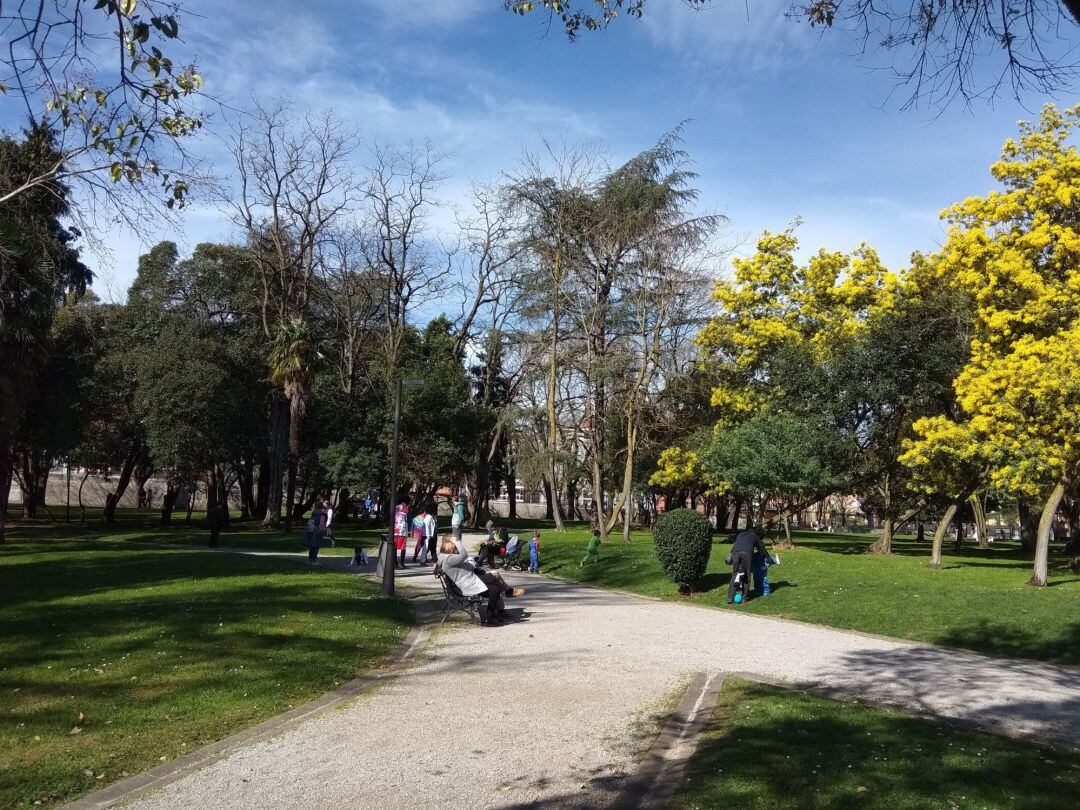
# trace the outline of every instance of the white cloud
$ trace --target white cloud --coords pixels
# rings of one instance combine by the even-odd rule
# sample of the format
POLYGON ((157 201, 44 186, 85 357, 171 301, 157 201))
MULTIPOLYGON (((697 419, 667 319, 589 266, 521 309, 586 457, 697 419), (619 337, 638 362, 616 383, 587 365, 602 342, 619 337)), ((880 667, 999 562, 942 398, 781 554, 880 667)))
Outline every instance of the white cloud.
POLYGON ((758 0, 752 4, 747 0, 745 5, 728 2, 716 2, 701 8, 691 8, 680 2, 650 3, 640 23, 652 43, 675 52, 687 63, 708 63, 715 77, 715 67, 721 65, 739 75, 778 70, 804 58, 806 53, 817 41, 818 35, 806 25, 785 19, 785 13, 790 7, 788 0, 758 0))

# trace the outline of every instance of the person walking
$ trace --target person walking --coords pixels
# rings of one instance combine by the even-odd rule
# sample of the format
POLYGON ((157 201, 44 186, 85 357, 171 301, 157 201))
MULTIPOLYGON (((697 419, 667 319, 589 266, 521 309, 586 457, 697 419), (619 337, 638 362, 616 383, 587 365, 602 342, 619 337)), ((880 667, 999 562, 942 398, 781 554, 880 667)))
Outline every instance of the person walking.
POLYGON ((427 550, 433 565, 437 560, 436 548, 437 544, 437 523, 435 518, 432 514, 423 511, 424 521, 424 529, 427 546, 427 550))
POLYGON ((462 544, 462 534, 464 525, 466 518, 466 506, 460 495, 454 498, 453 503, 453 511, 451 519, 451 525, 454 541, 459 544, 462 544))
POLYGON ((408 512, 410 499, 406 496, 398 502, 394 515, 394 538, 395 550, 400 559, 396 563, 396 567, 405 568, 406 544, 409 529, 409 523, 408 512))
POLYGON ((600 533, 599 529, 594 529, 587 545, 585 556, 579 563, 579 567, 583 567, 588 563, 595 563, 598 559, 598 553, 600 542, 600 533))
POLYGON ((539 561, 540 539, 540 532, 534 530, 532 537, 529 543, 529 571, 533 573, 539 573, 539 561))
POLYGON ((309 563, 313 566, 321 565, 317 562, 320 547, 326 533, 327 525, 327 514, 322 504, 320 503, 315 506, 312 512, 309 522, 310 527, 309 542, 309 563))
POLYGON ((326 514, 326 538, 330 541, 331 547, 336 547, 336 540, 334 537, 332 528, 335 512, 335 511, 332 507, 331 502, 327 499, 323 499, 323 507, 326 514))
POLYGON ((412 518, 410 525, 411 535, 414 542, 412 560, 415 565, 418 561, 423 552, 423 563, 426 563, 427 550, 427 546, 425 534, 425 526, 423 516, 425 514, 422 509, 419 513, 412 518))

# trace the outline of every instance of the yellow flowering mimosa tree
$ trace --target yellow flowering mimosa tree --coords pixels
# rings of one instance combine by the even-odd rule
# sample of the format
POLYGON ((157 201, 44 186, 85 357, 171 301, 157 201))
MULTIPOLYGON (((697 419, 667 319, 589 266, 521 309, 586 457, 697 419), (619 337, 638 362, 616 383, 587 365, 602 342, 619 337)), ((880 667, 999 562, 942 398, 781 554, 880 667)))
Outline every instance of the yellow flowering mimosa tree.
MULTIPOLYGON (((1070 480, 1080 464, 1080 261, 1080 156, 1069 138, 1080 119, 1080 105, 1063 111, 1047 104, 1037 123, 1021 122, 1019 138, 1007 140, 991 172, 1004 189, 965 200, 943 213, 951 228, 940 258, 940 267, 974 297, 976 309, 970 361, 955 380, 956 398, 968 424, 952 436, 959 454, 971 456, 971 444, 989 459, 989 483, 1005 491, 1043 499, 1031 585, 1046 584, 1048 552, 1054 518, 1070 480)), ((916 454, 942 440, 940 425, 922 425, 922 442, 910 451, 916 454)))

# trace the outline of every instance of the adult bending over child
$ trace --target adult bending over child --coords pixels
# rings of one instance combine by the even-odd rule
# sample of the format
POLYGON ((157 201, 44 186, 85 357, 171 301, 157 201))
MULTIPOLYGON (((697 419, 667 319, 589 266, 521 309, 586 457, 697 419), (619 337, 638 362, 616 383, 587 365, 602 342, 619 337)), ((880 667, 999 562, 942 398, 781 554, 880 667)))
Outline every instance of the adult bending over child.
POLYGON ((727 594, 727 602, 732 604, 737 590, 741 593, 741 600, 746 600, 753 558, 756 552, 768 557, 768 553, 760 536, 753 531, 747 529, 737 534, 733 543, 730 555, 730 562, 732 566, 732 575, 727 594))
POLYGON ((497 625, 505 614, 504 597, 518 597, 524 595, 525 589, 510 587, 499 574, 478 569, 466 553, 463 547, 451 536, 446 536, 442 542, 439 563, 443 574, 448 577, 463 594, 467 596, 488 593, 487 623, 497 625))

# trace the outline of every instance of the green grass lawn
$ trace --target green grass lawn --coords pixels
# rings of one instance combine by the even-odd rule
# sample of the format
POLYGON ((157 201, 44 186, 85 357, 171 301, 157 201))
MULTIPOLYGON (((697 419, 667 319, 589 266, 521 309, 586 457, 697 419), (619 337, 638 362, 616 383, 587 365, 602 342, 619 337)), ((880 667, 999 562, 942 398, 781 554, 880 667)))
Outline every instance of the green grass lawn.
MULTIPOLYGON (((9 519, 25 537, 50 537, 59 532, 66 537, 82 537, 106 540, 144 542, 167 545, 208 545, 209 535, 204 512, 194 511, 190 522, 186 518, 186 512, 178 511, 169 525, 161 526, 159 510, 133 509, 117 509, 112 526, 101 524, 101 510, 87 508, 85 522, 79 522, 77 510, 73 510, 72 522, 64 521, 64 507, 51 507, 52 521, 42 513, 38 521, 22 521, 20 512, 9 510, 9 519)), ((235 521, 221 532, 219 545, 223 547, 306 553, 300 539, 307 519, 297 521, 293 530, 268 530, 255 523, 240 523, 235 521)), ((333 529, 337 546, 323 545, 319 555, 351 556, 354 544, 359 543, 369 552, 378 545, 378 536, 386 530, 382 527, 369 525, 361 526, 354 522, 342 522, 333 529)))
MULTIPOLYGON (((586 583, 672 600, 690 600, 701 604, 763 615, 773 615, 900 638, 964 647, 993 654, 1080 665, 1080 575, 1059 565, 1051 568, 1050 586, 1039 590, 1026 586, 1032 565, 1015 543, 997 543, 985 551, 971 546, 958 554, 946 553, 941 570, 928 569, 929 544, 903 539, 894 542, 895 553, 888 557, 863 553, 872 540, 869 536, 796 533, 796 549, 781 553, 781 565, 769 569, 774 594, 733 608, 725 603, 729 572, 723 561, 730 547, 726 540, 714 543, 708 570, 699 592, 683 598, 660 569, 649 533, 635 533, 628 545, 618 537, 600 547, 599 562, 579 569, 589 533, 579 525, 563 533, 542 529, 541 571, 586 583)), ((522 535, 534 524, 520 523, 517 530, 522 535)))
POLYGON ((356 578, 287 561, 208 552, 145 548, 84 535, 64 535, 57 526, 14 527, 0 554, 0 807, 59 803, 184 754, 305 702, 377 664, 402 641, 413 618, 409 604, 380 598, 375 587, 356 578))
POLYGON ((1080 794, 1080 752, 1012 740, 980 732, 951 728, 894 712, 820 698, 793 691, 728 679, 712 718, 688 767, 683 784, 671 807, 675 810, 727 808, 889 808, 895 810, 974 808, 1075 808, 1080 794))

